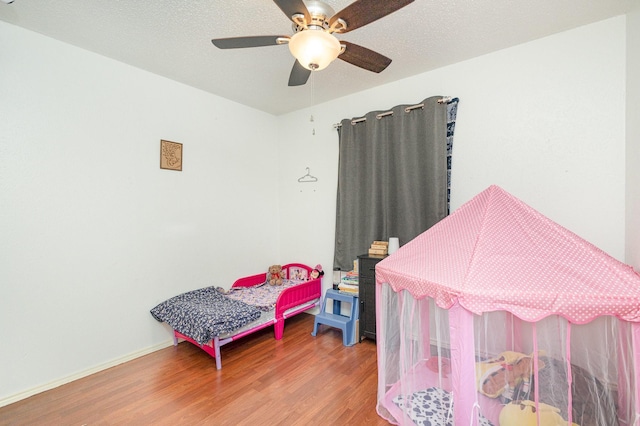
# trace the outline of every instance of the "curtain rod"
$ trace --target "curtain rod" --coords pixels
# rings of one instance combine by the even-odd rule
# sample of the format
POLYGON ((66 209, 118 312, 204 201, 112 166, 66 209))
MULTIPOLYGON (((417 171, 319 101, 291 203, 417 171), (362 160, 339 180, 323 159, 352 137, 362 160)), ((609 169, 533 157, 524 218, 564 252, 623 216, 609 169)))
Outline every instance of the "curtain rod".
MULTIPOLYGON (((406 107, 404 112, 408 113, 415 109, 420 109, 424 108, 424 103, 406 107)), ((449 103, 453 97, 447 96, 437 100, 438 104, 449 103)), ((384 118, 382 117, 393 115, 393 111, 391 110, 376 115, 376 118, 379 119, 384 118)), ((362 117, 355 119, 351 120, 351 124, 354 125, 358 123, 366 121, 366 117, 362 117)), ((336 129, 341 127, 342 125, 341 123, 337 123, 332 126, 336 129)))

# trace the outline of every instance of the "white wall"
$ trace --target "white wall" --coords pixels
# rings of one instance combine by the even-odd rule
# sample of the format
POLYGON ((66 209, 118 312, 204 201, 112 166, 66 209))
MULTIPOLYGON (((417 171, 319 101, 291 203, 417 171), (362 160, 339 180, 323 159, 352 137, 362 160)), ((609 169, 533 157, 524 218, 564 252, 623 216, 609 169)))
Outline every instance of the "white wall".
POLYGON ((640 272, 640 129, 640 3, 636 2, 633 11, 627 15, 627 90, 626 113, 626 174, 626 262, 640 272))
MULTIPOLYGON (((282 211, 282 253, 305 250, 314 254, 330 270, 332 263, 335 222, 335 193, 337 178, 338 137, 332 126, 344 118, 359 117, 372 110, 383 110, 399 104, 417 103, 432 95, 448 95, 460 98, 453 152, 452 209, 456 208, 492 184, 497 184, 549 217, 621 260, 624 256, 625 160, 625 17, 621 16, 460 63, 280 117, 281 151, 287 160, 280 181, 282 198, 297 201, 282 211), (308 164, 319 179, 318 184, 298 184, 297 180, 308 164), (316 136, 311 136, 309 118, 313 113, 316 136)), ((315 82, 315 90, 322 91, 321 80, 315 82)))
POLYGON ((277 176, 264 170, 262 165, 276 161, 276 122, 274 117, 19 28, 0 21, 0 251, 0 406, 88 371, 169 344, 171 334, 148 313, 155 304, 180 292, 209 285, 229 286, 235 278, 260 271, 279 260, 278 210, 266 207, 277 200, 277 176), (183 172, 159 170, 160 138, 184 143, 183 172))

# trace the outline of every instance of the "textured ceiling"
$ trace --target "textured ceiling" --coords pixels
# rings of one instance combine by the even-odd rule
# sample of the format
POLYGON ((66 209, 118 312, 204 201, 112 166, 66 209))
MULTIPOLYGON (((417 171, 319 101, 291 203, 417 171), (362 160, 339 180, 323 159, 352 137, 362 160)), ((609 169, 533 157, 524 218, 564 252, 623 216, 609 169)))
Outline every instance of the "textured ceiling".
MULTIPOLYGON (((271 0, 146 0, 16 0, 12 5, 0 4, 0 19, 85 49, 264 111, 278 115, 360 91, 548 35, 625 13, 635 0, 419 0, 382 19, 338 37, 379 52, 393 60, 390 66, 379 75, 338 60, 322 71, 314 73, 306 86, 288 87, 287 83, 294 60, 286 46, 273 46, 247 49, 219 50, 212 45, 211 38, 256 35, 292 35, 291 22, 271 0)), ((337 12, 350 4, 352 0, 325 0, 337 12)))

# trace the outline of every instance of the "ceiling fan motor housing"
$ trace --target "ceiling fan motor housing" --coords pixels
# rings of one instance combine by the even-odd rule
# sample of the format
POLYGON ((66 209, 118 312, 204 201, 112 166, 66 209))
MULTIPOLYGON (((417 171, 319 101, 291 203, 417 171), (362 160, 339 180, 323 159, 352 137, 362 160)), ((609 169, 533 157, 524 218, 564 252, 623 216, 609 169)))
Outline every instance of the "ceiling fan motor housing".
POLYGON ((305 17, 301 14, 297 14, 292 17, 293 24, 292 26, 295 33, 308 29, 321 29, 325 30, 329 28, 329 20, 336 12, 328 5, 320 1, 314 0, 309 0, 304 2, 304 3, 307 8, 310 18, 310 22, 305 22, 305 17))

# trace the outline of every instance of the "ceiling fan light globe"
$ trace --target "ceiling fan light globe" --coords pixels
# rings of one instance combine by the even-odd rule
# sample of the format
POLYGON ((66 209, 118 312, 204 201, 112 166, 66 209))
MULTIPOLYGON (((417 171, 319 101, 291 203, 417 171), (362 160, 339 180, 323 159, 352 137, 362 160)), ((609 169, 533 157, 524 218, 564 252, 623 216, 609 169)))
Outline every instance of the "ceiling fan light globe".
POLYGON ((327 67, 331 62, 337 58, 341 51, 341 46, 339 41, 332 35, 322 30, 306 30, 297 33, 292 36, 289 42, 289 48, 292 54, 302 66, 310 70, 315 71, 321 70, 327 67))

